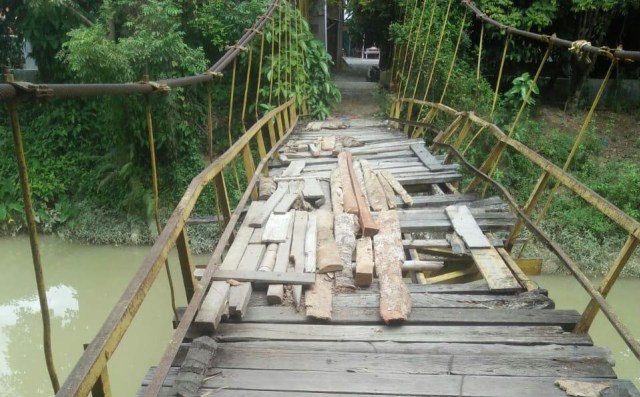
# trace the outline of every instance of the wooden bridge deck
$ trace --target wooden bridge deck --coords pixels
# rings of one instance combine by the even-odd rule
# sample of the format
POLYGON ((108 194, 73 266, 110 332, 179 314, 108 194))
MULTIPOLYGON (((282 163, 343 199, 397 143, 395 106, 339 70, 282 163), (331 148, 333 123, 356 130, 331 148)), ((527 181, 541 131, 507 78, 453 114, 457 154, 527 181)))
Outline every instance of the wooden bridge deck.
MULTIPOLYGON (((316 267, 319 272, 331 253, 324 252, 321 210, 334 211, 330 181, 340 161, 329 151, 322 151, 323 143, 331 144, 333 137, 353 138, 365 145, 350 148, 358 174, 363 165, 358 162, 366 158, 362 188, 371 206, 380 204, 367 185, 367 168, 388 171, 410 194, 414 202, 410 208, 399 194, 386 201, 396 203, 397 209, 370 211, 382 234, 392 239, 374 237, 372 250, 378 275, 368 287, 359 286, 367 283, 367 260, 352 232, 341 230, 337 216, 333 240, 343 262, 343 270, 315 275, 315 283, 303 291, 301 286, 285 287, 233 282, 213 286, 191 331, 192 339, 205 334, 215 340, 216 351, 204 342, 185 341, 162 390, 165 395, 224 396, 345 396, 567 396, 556 384, 565 380, 587 382, 590 389, 607 388, 594 396, 640 396, 632 382, 616 379, 609 350, 594 346, 590 337, 569 332, 580 318, 575 310, 556 310, 544 291, 527 279, 501 247, 500 233, 512 227, 514 218, 496 197, 482 200, 455 192, 452 185, 462 177, 457 169, 422 149, 423 145, 375 120, 350 120, 348 129, 296 131, 271 167, 271 174, 285 189, 278 203, 281 220, 268 219, 272 202, 252 205, 221 267, 238 276, 247 275, 264 265, 270 249, 268 241, 281 241, 274 248, 274 270, 264 273, 266 278, 288 271, 309 277, 310 256, 316 255, 316 267), (397 265, 433 267, 424 277, 411 278, 411 271, 395 278, 381 261, 387 253, 397 265), (314 206, 288 215, 288 193, 300 191, 314 206), (317 252, 311 253, 306 249, 313 217, 317 224, 317 252), (382 321, 393 311, 408 314, 404 322, 392 317, 393 326, 382 321), (391 254, 397 244, 406 257, 404 264, 391 254), (386 212, 396 214, 402 236, 392 225, 386 212), (308 187, 295 186, 300 177, 313 179, 308 187), (267 220, 251 226, 252 219, 267 220), (280 226, 270 232, 271 222, 280 226), (410 314, 403 299, 410 301, 410 314), (319 156, 311 154, 318 146, 319 156)), ((154 373, 153 367, 143 382, 140 396, 154 373)))

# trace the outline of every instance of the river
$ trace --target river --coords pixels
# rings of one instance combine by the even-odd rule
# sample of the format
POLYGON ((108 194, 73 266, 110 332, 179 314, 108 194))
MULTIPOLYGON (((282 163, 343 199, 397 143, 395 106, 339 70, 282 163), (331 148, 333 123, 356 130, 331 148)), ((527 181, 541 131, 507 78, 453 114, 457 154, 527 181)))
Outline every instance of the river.
MULTIPOLYGON (((52 312, 53 348, 59 379, 65 379, 82 352, 82 344, 91 340, 137 269, 149 247, 126 247, 92 246, 66 242, 51 236, 45 236, 40 239, 50 306, 52 312)), ((0 387, 1 395, 39 397, 52 396, 42 352, 42 330, 28 239, 24 237, 0 239, 0 268, 3 272, 0 293, 0 387)), ((165 276, 162 272, 117 352, 110 361, 109 370, 115 397, 134 395, 147 369, 157 363, 171 335, 171 311, 165 276)), ((617 362, 616 371, 621 378, 632 378, 640 387, 640 366, 603 317, 599 315, 591 332, 595 343, 611 347, 617 362)), ((588 300, 579 285, 570 276, 538 276, 534 279, 547 289, 559 308, 582 308, 588 300)), ((620 316, 631 327, 633 334, 640 337, 640 319, 637 301, 640 280, 619 280, 610 297, 620 316)), ((176 257, 170 259, 176 284, 179 305, 184 305, 184 295, 179 284, 181 280, 176 257)), ((196 262, 204 262, 205 258, 197 258, 196 262)))

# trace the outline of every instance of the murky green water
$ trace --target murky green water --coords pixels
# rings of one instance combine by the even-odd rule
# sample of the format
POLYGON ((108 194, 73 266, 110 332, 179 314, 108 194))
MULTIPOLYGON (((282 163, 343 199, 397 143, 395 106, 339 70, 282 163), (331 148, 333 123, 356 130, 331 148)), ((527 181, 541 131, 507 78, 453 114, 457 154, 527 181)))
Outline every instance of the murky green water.
MULTIPOLYGON (((55 362, 60 379, 65 379, 82 352, 82 344, 91 340, 137 269, 149 248, 143 247, 110 247, 90 246, 68 243, 53 237, 44 237, 41 242, 49 300, 52 315, 55 362)), ((23 237, 0 240, 0 267, 2 274, 0 285, 0 390, 2 395, 39 397, 52 395, 42 353, 41 322, 28 241, 23 237)), ((133 396, 147 368, 157 363, 171 335, 171 314, 165 276, 163 271, 109 366, 115 396, 133 396)), ((618 363, 615 369, 620 377, 631 378, 640 386, 640 366, 603 317, 599 316, 591 334, 597 344, 611 347, 618 363)), ((640 336, 640 310, 638 304, 640 280, 621 280, 612 293, 610 298, 620 315, 629 325, 636 336, 640 336)), ((559 308, 582 308, 588 301, 587 296, 572 278, 564 276, 542 276, 535 279, 548 290, 559 308)), ((181 282, 175 256, 171 261, 176 281, 181 282)), ((177 284, 179 304, 184 304, 184 295, 177 284)))
MULTIPOLYGON (((52 312, 53 348, 59 380, 64 380, 82 353, 84 344, 91 341, 137 269, 149 248, 143 247, 108 247, 71 244, 54 237, 40 238, 50 307, 52 312)), ((37 397, 53 395, 43 359, 42 328, 28 238, 20 237, 11 239, 0 239, 0 267, 2 274, 0 285, 0 395, 37 397)), ((171 309, 165 274, 163 271, 109 365, 114 396, 134 395, 148 367, 157 364, 171 335, 171 309)), ((171 262, 179 301, 183 306, 185 301, 176 257, 171 262)))

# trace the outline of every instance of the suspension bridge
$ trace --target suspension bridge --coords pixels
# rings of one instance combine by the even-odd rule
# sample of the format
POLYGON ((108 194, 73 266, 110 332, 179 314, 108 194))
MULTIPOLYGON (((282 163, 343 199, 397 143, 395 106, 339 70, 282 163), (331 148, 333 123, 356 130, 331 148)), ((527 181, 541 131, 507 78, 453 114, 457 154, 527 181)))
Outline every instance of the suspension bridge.
MULTIPOLYGON (((405 395, 410 396, 640 396, 632 381, 617 378, 608 348, 595 346, 587 331, 600 310, 636 357, 640 359, 640 344, 605 299, 639 243, 640 223, 577 180, 568 171, 616 63, 640 60, 640 53, 581 45, 580 51, 605 57, 611 65, 564 166, 557 166, 517 140, 513 134, 533 90, 530 89, 508 132, 492 122, 511 35, 524 37, 546 50, 533 81, 539 78, 552 48, 571 48, 574 42, 553 36, 543 36, 499 24, 467 0, 462 0, 466 18, 477 17, 483 33, 487 25, 503 31, 506 37, 490 112, 485 118, 473 110, 447 107, 447 90, 456 65, 459 44, 466 25, 463 19, 452 60, 438 60, 451 3, 408 1, 404 16, 421 15, 405 41, 395 46, 391 75, 394 91, 388 119, 338 118, 320 122, 305 119, 309 112, 304 92, 288 99, 274 93, 270 109, 249 118, 246 105, 258 100, 252 89, 273 88, 273 80, 291 86, 302 76, 291 56, 296 34, 278 38, 277 45, 265 46, 264 34, 279 32, 291 13, 309 14, 306 3, 275 1, 214 66, 201 75, 128 84, 34 84, 13 81, 7 72, 0 96, 10 115, 43 318, 45 359, 56 396, 112 396, 107 365, 159 274, 166 266, 170 251, 177 250, 187 307, 174 307, 174 334, 160 361, 141 381, 139 396, 405 395), (19 108, 45 99, 137 95, 144 101, 151 162, 158 238, 107 319, 64 383, 57 379, 49 329, 48 306, 19 119, 19 108), (229 119, 246 125, 244 134, 217 158, 213 154, 212 90, 208 90, 209 165, 193 180, 164 226, 158 214, 158 191, 151 98, 175 89, 206 85, 228 73, 233 73, 229 119), (561 245, 549 238, 539 226, 558 191, 578 197, 616 223, 629 236, 600 284, 595 286, 561 245), (527 277, 525 262, 512 251, 533 239, 550 250, 590 295, 590 303, 579 311, 555 309, 545 290, 527 277), (215 190, 216 203, 211 215, 223 231, 206 267, 196 267, 191 256, 187 231, 191 216, 205 189, 215 190), (507 150, 525 159, 541 174, 535 184, 525 205, 519 205, 508 190, 493 179, 507 150), (240 57, 263 59, 276 52, 290 58, 282 74, 254 86, 236 87, 236 74, 251 74, 252 61, 241 71, 240 57), (236 175, 239 162, 248 179, 236 208, 231 208, 224 175, 236 175), (478 167, 464 156, 479 141, 491 149, 478 167), (416 38, 426 31, 438 39, 427 62, 416 38), (242 103, 241 120, 234 120, 233 103, 239 97, 242 103), (432 21, 435 7, 446 8, 443 21, 432 21), (434 73, 445 74, 444 85, 434 88, 434 73), (417 65, 432 62, 426 71, 417 65)), ((480 40, 477 67, 483 60, 480 40)))

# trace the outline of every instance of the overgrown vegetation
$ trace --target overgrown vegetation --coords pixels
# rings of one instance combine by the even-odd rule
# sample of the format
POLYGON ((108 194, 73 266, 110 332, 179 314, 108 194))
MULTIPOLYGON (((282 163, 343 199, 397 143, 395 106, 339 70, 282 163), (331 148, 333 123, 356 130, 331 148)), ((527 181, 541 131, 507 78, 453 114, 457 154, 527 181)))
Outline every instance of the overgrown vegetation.
MULTIPOLYGON (((126 96, 65 100, 58 99, 32 106, 28 104, 20 106, 20 115, 38 225, 44 231, 58 231, 69 238, 98 243, 147 243, 153 240, 155 226, 150 226, 153 201, 144 96, 126 96)), ((200 74, 211 64, 253 24, 271 2, 267 0, 204 0, 186 3, 170 0, 135 1, 131 0, 106 0, 102 2, 12 2, 10 17, 14 27, 35 46, 51 45, 43 62, 43 77, 51 81, 74 82, 140 82, 146 72, 151 80, 200 74), (34 22, 44 14, 60 20, 50 32, 34 32, 34 22)), ((228 134, 234 140, 270 107, 296 96, 299 103, 306 94, 313 117, 326 118, 330 107, 341 97, 329 77, 329 58, 323 46, 313 40, 307 24, 297 11, 275 15, 276 27, 266 26, 260 93, 257 110, 255 106, 262 36, 253 41, 252 58, 245 52, 238 61, 231 130, 226 131, 231 89, 231 70, 219 81, 212 83, 214 118, 214 153, 222 153, 229 145, 228 134), (244 89, 248 82, 250 97, 244 123, 240 123, 244 89), (251 74, 247 76, 248 60, 252 59, 251 74)), ((161 202, 165 217, 181 197, 187 185, 207 164, 207 95, 205 86, 172 89, 167 94, 151 96, 161 202)), ((0 111, 0 148, 8 155, 0 157, 0 231, 4 234, 19 233, 23 228, 23 211, 7 114, 4 107, 0 111)), ((225 172, 231 204, 235 204, 241 195, 246 178, 240 165, 225 172)), ((201 198, 195 215, 211 216, 216 205, 213 190, 207 190, 201 198)), ((201 227, 208 237, 217 232, 217 227, 201 227)), ((193 234, 191 240, 212 241, 193 234)))

